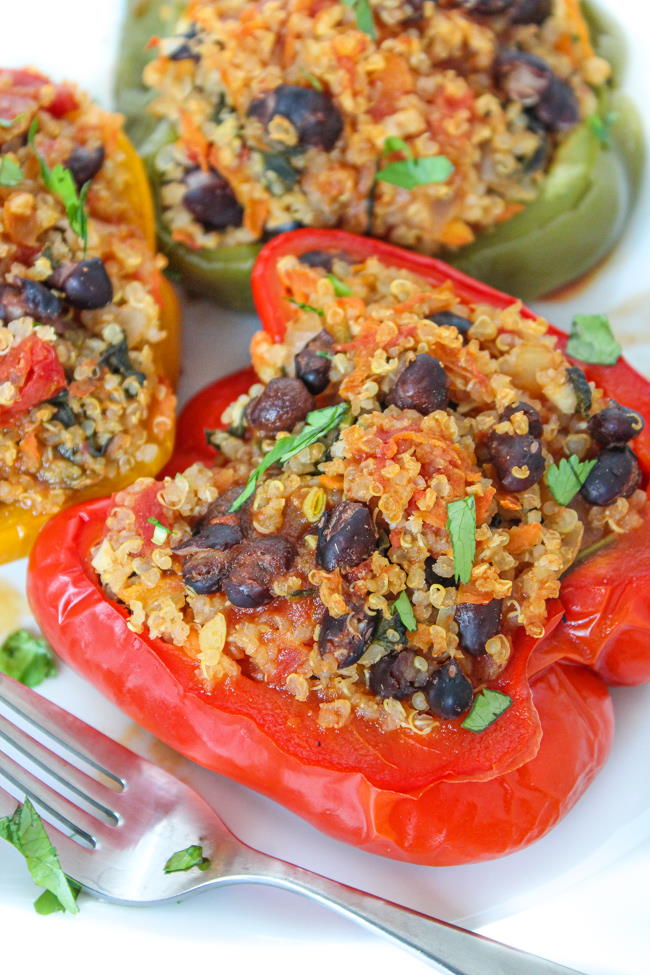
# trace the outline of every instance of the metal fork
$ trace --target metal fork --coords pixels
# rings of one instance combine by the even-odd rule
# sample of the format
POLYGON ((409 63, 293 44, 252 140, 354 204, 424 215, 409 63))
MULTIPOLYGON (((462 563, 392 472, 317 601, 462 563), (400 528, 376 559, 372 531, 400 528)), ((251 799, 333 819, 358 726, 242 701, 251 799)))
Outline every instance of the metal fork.
MULTIPOLYGON (((142 758, 39 695, 0 674, 0 701, 22 719, 112 782, 112 789, 27 734, 23 729, 0 714, 0 738, 93 810, 89 812, 0 750, 0 774, 60 824, 61 829, 45 824, 66 873, 91 893, 106 900, 134 905, 148 905, 229 884, 250 883, 279 887, 303 895, 394 941, 443 973, 467 975, 579 975, 572 970, 331 880, 250 848, 236 838, 201 797, 174 776, 142 758), (205 871, 165 874, 162 867, 173 852, 200 843, 211 864, 205 871)), ((0 816, 10 815, 16 807, 16 799, 0 787, 0 816)))

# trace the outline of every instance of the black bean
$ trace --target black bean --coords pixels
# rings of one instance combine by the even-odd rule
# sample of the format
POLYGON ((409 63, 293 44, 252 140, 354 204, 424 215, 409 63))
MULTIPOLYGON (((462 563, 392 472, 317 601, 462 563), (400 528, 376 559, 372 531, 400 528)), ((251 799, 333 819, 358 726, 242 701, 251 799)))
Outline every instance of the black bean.
POLYGON ((119 342, 109 346, 100 359, 100 364, 104 364, 112 372, 121 375, 125 378, 133 378, 141 385, 145 382, 146 378, 145 374, 135 369, 132 365, 126 339, 124 338, 119 342))
POLYGON ((507 49, 502 51, 496 59, 494 67, 497 82, 509 99, 519 102, 526 107, 537 106, 541 98, 548 90, 555 76, 551 68, 546 61, 536 56, 523 51, 507 49))
POLYGON ((580 494, 590 505, 607 506, 619 497, 628 498, 641 484, 641 472, 637 457, 629 447, 618 446, 602 450, 597 458, 596 463, 582 487, 580 494))
POLYGON ((533 110, 537 118, 549 131, 554 132, 566 131, 576 125, 580 118, 577 98, 570 84, 554 76, 549 87, 533 110))
POLYGON ((489 457, 504 488, 508 491, 517 493, 526 490, 541 480, 545 469, 545 462, 540 441, 531 435, 515 435, 497 434, 492 432, 488 438, 487 445, 489 457), (525 468, 529 472, 524 476, 518 476, 514 468, 525 468))
POLYGON ((76 308, 87 310, 95 309, 104 307, 113 300, 113 287, 103 262, 100 258, 90 258, 74 264, 70 263, 59 265, 47 281, 63 292, 68 302, 76 308))
POLYGON ((520 401, 505 409, 500 415, 499 421, 508 421, 516 413, 522 412, 527 416, 530 436, 537 438, 541 438, 543 431, 543 425, 538 412, 531 404, 520 401))
MULTIPOLYGON (((215 501, 211 503, 204 516, 201 523, 204 524, 215 518, 230 514, 230 509, 232 505, 241 493, 244 485, 235 485, 219 496, 215 501)), ((244 532, 247 533, 249 528, 250 502, 248 500, 236 513, 242 523, 244 532)))
POLYGON ((425 416, 437 410, 445 409, 448 404, 448 380, 443 366, 437 359, 426 353, 421 353, 407 366, 400 372, 386 399, 386 405, 394 405, 401 409, 414 409, 425 416))
POLYGON ((292 543, 281 536, 269 536, 243 543, 235 552, 222 583, 223 590, 232 604, 242 608, 256 608, 272 600, 273 596, 271 589, 274 580, 279 574, 288 570, 296 555, 296 550, 292 543))
POLYGON ((425 687, 429 678, 427 669, 422 670, 415 666, 414 660, 419 656, 415 650, 408 648, 395 653, 388 654, 375 663, 370 669, 368 678, 370 691, 376 696, 383 699, 389 698, 402 699, 409 697, 418 690, 425 687))
POLYGON ((427 586, 436 585, 440 585, 446 588, 456 587, 456 582, 453 574, 449 577, 441 576, 435 571, 434 566, 436 560, 430 556, 425 561, 425 581, 427 586))
POLYGON ((79 146, 74 149, 66 161, 65 165, 71 172, 78 189, 95 177, 102 167, 105 159, 105 149, 100 143, 97 147, 91 148, 84 146, 79 146))
POLYGON ((339 668, 347 667, 357 662, 363 654, 373 635, 376 624, 376 616, 366 613, 362 607, 350 613, 340 617, 333 617, 327 611, 320 625, 318 644, 321 655, 332 653, 336 659, 339 668))
POLYGON ((271 227, 265 227, 262 237, 264 241, 270 240, 281 234, 286 233, 305 227, 305 224, 297 220, 293 220, 280 225, 278 225, 271 227))
POLYGON ((184 562, 182 569, 182 576, 185 583, 188 587, 198 594, 207 594, 216 592, 221 589, 223 579, 228 567, 229 559, 227 554, 218 550, 208 550, 194 554, 184 562))
POLYGON ((249 115, 258 119, 267 128, 274 116, 281 116, 289 120, 296 131, 299 144, 303 148, 314 147, 330 151, 343 131, 343 119, 340 112, 331 97, 326 93, 310 87, 283 84, 254 100, 249 107, 249 115))
POLYGON ((429 320, 440 326, 450 326, 456 328, 462 336, 466 336, 473 324, 469 319, 451 312, 445 311, 428 316, 429 320))
POLYGON ((335 259, 346 264, 354 263, 349 255, 340 251, 310 250, 300 255, 299 260, 307 266, 321 268, 327 272, 332 272, 335 259))
POLYGON ((223 230, 229 227, 241 227, 244 212, 229 182, 214 168, 206 172, 200 169, 193 169, 186 174, 185 181, 187 188, 182 201, 184 206, 203 227, 209 230, 223 230))
POLYGON ((593 439, 603 446, 621 445, 638 436, 644 428, 644 421, 640 414, 617 404, 606 408, 592 416, 588 424, 588 430, 593 439))
POLYGON ((571 366, 566 370, 567 376, 573 387, 576 395, 578 413, 584 416, 588 416, 590 412, 592 404, 592 390, 590 385, 583 370, 576 366, 571 366))
POLYGON ((438 717, 449 719, 457 717, 467 711, 472 704, 473 696, 472 684, 464 674, 455 661, 449 660, 434 672, 425 692, 431 712, 438 717))
POLYGON ((30 279, 21 278, 19 288, 10 286, 0 287, 0 316, 7 322, 28 315, 42 322, 48 323, 53 321, 61 315, 62 309, 61 300, 46 286, 30 279))
POLYGON ((306 417, 309 412, 314 409, 314 399, 304 383, 299 378, 279 377, 273 379, 268 383, 263 392, 248 405, 246 413, 247 420, 252 427, 265 433, 273 433, 292 430, 295 425, 306 417))
POLYGON ((199 526, 198 531, 189 539, 175 547, 174 551, 184 556, 192 555, 210 549, 218 549, 224 551, 234 547, 242 542, 244 537, 240 521, 237 514, 217 516, 207 521, 202 521, 199 526))
POLYGON ((486 652, 485 647, 486 642, 500 631, 501 623, 501 612, 502 600, 494 599, 485 604, 461 603, 457 605, 454 618, 458 626, 459 634, 459 640, 461 648, 472 656, 480 656, 486 652))
POLYGON ((516 24, 541 24, 551 15, 552 9, 552 0, 514 0, 510 14, 510 22, 516 24))
POLYGON ((316 558, 319 565, 328 571, 332 571, 336 568, 344 570, 352 568, 369 558, 376 549, 377 538, 371 514, 368 508, 362 503, 350 501, 342 501, 326 516, 319 534, 316 552, 316 558))
POLYGON ((457 5, 461 6, 467 9, 471 12, 486 16, 497 15, 501 14, 507 11, 512 7, 515 0, 457 0, 457 5))
POLYGON ((531 109, 526 112, 526 127, 537 136, 539 141, 536 147, 533 151, 525 160, 523 164, 523 169, 525 173, 530 174, 537 172, 545 168, 547 162, 550 156, 553 146, 545 127, 535 116, 531 109))
POLYGON ((335 257, 334 253, 321 250, 311 250, 300 255, 300 262, 310 267, 316 267, 321 268, 327 272, 332 272, 333 268, 333 264, 335 257))
POLYGON ((317 394, 323 391, 329 383, 331 363, 330 359, 334 343, 330 334, 324 329, 306 343, 294 359, 296 375, 305 385, 311 393, 317 394))
POLYGON ((55 409, 50 421, 60 422, 64 428, 68 429, 77 425, 78 421, 77 417, 69 404, 69 393, 67 388, 48 401, 55 409))

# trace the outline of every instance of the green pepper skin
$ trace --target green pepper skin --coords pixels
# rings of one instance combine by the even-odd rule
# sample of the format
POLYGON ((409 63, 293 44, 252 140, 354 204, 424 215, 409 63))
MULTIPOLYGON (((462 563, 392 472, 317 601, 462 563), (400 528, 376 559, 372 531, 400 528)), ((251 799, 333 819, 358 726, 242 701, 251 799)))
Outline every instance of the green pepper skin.
MULTIPOLYGON (((638 192, 645 159, 642 125, 635 107, 615 86, 619 83, 625 61, 625 44, 617 24, 590 3, 583 4, 595 49, 613 65, 613 87, 605 89, 601 97, 600 114, 614 113, 608 145, 603 145, 587 120, 573 131, 557 152, 537 198, 511 220, 483 232, 474 244, 438 255, 466 273, 528 302, 576 279, 598 263, 611 250, 620 235, 638 192)), ((154 56, 145 47, 151 35, 166 36, 186 5, 186 0, 130 0, 122 41, 123 58, 116 77, 116 100, 119 109, 127 116, 127 130, 143 155, 156 191, 155 155, 164 144, 177 138, 170 124, 149 119, 145 109, 152 96, 141 84, 143 66, 154 56)), ((211 298, 225 306, 240 310, 253 310, 249 276, 262 244, 195 250, 174 241, 158 215, 159 244, 188 290, 211 298)))

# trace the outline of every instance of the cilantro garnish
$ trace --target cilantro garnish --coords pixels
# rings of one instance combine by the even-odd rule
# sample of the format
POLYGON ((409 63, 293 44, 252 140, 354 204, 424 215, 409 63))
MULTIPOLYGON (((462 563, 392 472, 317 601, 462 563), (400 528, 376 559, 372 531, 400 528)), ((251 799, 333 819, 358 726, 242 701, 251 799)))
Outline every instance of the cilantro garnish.
POLYGON ((295 299, 291 297, 286 297, 285 300, 302 310, 305 311, 313 312, 322 317, 324 316, 324 311, 309 304, 302 302, 300 302, 295 299))
POLYGON ((0 672, 32 688, 37 687, 47 678, 55 675, 56 668, 51 649, 44 639, 21 628, 7 637, 0 647, 0 672))
POLYGON ((454 559, 455 577, 455 582, 467 583, 470 578, 476 550, 476 503, 473 494, 461 499, 447 504, 447 529, 451 538, 454 559))
POLYGON ((174 853, 167 861, 164 867, 165 874, 187 871, 196 867, 200 870, 205 871, 210 865, 210 860, 203 855, 203 848, 199 845, 191 845, 185 849, 174 853))
POLYGON ((561 505, 568 505, 578 493, 588 477, 597 460, 581 461, 575 454, 568 458, 562 458, 559 463, 550 465, 546 472, 546 479, 549 487, 556 501, 561 505))
POLYGON ((571 331, 566 348, 567 353, 577 359, 587 363, 605 365, 614 365, 622 353, 622 347, 615 339, 607 316, 601 315, 576 315, 573 320, 571 331))
POLYGON ((499 691, 483 688, 475 697, 470 712, 461 724, 462 728, 475 732, 482 732, 501 716, 513 703, 509 696, 499 691))
POLYGON ((243 490, 228 510, 232 513, 237 511, 254 492, 261 477, 270 467, 277 463, 285 462, 306 447, 317 441, 339 425, 350 408, 344 402, 336 405, 309 412, 306 418, 306 425, 300 433, 280 438, 266 455, 249 477, 243 490))
POLYGON ((28 141, 38 160, 42 179, 44 184, 49 191, 60 199, 64 206, 72 230, 82 239, 84 247, 84 254, 86 253, 88 240, 88 222, 85 207, 86 199, 90 184, 88 180, 78 192, 74 178, 70 170, 60 163, 50 168, 44 158, 36 149, 35 138, 38 127, 38 120, 36 117, 29 127, 28 136, 28 141))
POLYGON ((168 536, 172 530, 156 518, 154 516, 147 518, 147 523, 154 525, 154 530, 152 536, 152 543, 158 546, 164 544, 168 536))
POLYGON ((316 356, 321 357, 328 360, 333 360, 334 356, 332 353, 327 352, 323 350, 319 350, 315 352, 316 356))
POLYGON ((4 128, 8 129, 12 127, 16 124, 20 122, 25 118, 25 114, 22 113, 12 119, 9 119, 0 117, 0 128, 4 128))
POLYGON ((400 138, 391 136, 384 141, 383 154, 401 152, 408 158, 389 163, 376 173, 375 179, 410 190, 421 185, 444 182, 453 172, 455 167, 447 157, 442 155, 415 158, 409 146, 400 138))
POLYGON ((600 143, 603 148, 610 148, 611 144, 611 130, 618 117, 618 113, 614 111, 608 111, 602 117, 599 113, 595 113, 588 117, 587 121, 591 129, 597 137, 600 143))
POLYGON ((3 156, 0 160, 0 186, 7 187, 14 187, 20 184, 24 177, 24 175, 20 165, 8 156, 3 156))
POLYGON ((302 73, 305 78, 314 89, 318 91, 323 91, 323 85, 317 77, 311 73, 303 70, 302 73))
POLYGON ((365 33, 374 40, 377 36, 372 11, 369 0, 342 0, 343 4, 351 9, 355 14, 357 26, 361 31, 365 33))
POLYGON ((392 605, 392 610, 397 613, 407 630, 414 632, 417 628, 417 624, 413 609, 407 593, 404 589, 399 595, 392 605))
MULTIPOLYGON (((57 900, 61 910, 74 914, 78 913, 79 909, 76 902, 76 894, 61 867, 56 851, 52 845, 41 820, 29 799, 25 798, 24 803, 18 806, 12 816, 0 818, 0 837, 12 845, 23 855, 32 878, 36 884, 45 888, 57 900)), ((43 905, 40 897, 35 904, 43 905)), ((54 903, 48 898, 49 906, 54 903)))
POLYGON ((352 295, 352 289, 344 282, 338 278, 332 273, 328 273, 327 277, 332 285, 334 292, 337 297, 346 297, 352 295))

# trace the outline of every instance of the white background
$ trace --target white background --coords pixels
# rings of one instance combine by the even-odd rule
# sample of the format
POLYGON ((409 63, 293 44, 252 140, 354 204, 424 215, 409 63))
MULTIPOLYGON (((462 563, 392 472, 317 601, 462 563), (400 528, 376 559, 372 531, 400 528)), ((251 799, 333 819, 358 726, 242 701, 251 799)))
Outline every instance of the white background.
MULTIPOLYGON (((259 848, 418 909, 472 925, 484 933, 594 975, 648 975, 650 944, 647 891, 650 862, 649 689, 616 690, 617 732, 613 754, 601 776, 565 821, 548 837, 522 853, 491 864, 441 870, 392 863, 329 840, 275 804, 217 776, 194 768, 131 724, 70 671, 64 670, 43 691, 102 729, 193 782, 244 840, 259 848)), ((0 849, 0 956, 7 968, 18 956, 23 972, 85 968, 101 973, 121 966, 128 972, 141 968, 164 972, 201 968, 254 972, 278 969, 289 975, 326 973, 334 966, 346 973, 364 969, 386 975, 400 965, 401 975, 415 975, 430 969, 324 910, 282 892, 252 888, 231 888, 179 903, 146 909, 118 908, 83 898, 81 916, 40 918, 31 911, 35 892, 17 855, 5 844, 0 849)), ((57 78, 77 80, 107 107, 122 3, 116 0, 3 0, 0 34, 0 65, 33 65, 57 78)), ((650 246, 646 229, 650 212, 650 191, 647 185, 626 238, 589 287, 570 299, 538 306, 557 324, 567 326, 574 311, 609 313, 631 361, 650 376, 650 246)), ((185 397, 209 380, 244 364, 255 321, 195 301, 186 305, 186 354, 181 393, 185 397)), ((626 85, 650 118, 650 66, 645 48, 650 22, 645 6, 632 0, 606 0, 628 30, 630 55, 626 85)), ((3 568, 0 578, 22 586, 22 565, 3 568)))

